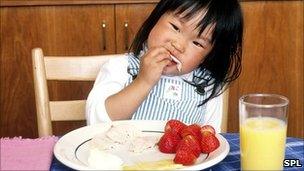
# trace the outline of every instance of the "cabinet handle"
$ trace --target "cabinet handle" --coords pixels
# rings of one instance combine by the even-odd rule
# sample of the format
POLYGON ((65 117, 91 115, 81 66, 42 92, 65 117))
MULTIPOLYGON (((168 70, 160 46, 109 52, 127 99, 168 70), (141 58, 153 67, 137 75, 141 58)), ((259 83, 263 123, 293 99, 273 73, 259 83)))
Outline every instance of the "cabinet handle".
POLYGON ((127 20, 125 23, 124 21, 125 35, 125 50, 128 50, 129 48, 129 42, 128 44, 129 39, 128 24, 127 20))
POLYGON ((102 49, 104 50, 108 49, 106 47, 106 22, 104 21, 102 21, 102 26, 101 24, 102 30, 102 49))

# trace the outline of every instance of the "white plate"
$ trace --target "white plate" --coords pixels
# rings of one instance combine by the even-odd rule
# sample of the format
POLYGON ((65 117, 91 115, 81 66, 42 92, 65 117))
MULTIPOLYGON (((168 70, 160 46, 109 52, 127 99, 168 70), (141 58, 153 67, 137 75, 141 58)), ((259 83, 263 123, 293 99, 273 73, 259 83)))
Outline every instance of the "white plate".
MULTIPOLYGON (((88 170, 93 169, 88 166, 87 161, 89 153, 89 149, 88 142, 96 135, 108 130, 112 124, 117 124, 126 123, 134 125, 141 130, 146 134, 160 136, 162 135, 166 121, 154 121, 132 120, 126 120, 124 121, 117 121, 110 123, 105 123, 88 126, 83 127, 70 132, 65 135, 59 139, 55 145, 54 150, 54 154, 57 159, 64 164, 69 167, 78 170, 88 170)), ((224 137, 217 133, 217 137, 220 142, 220 147, 209 155, 201 154, 194 165, 184 167, 180 170, 199 170, 207 168, 212 166, 218 163, 224 159, 227 155, 230 149, 229 145, 227 141, 224 137)), ((165 159, 173 159, 175 154, 166 154, 159 152, 156 147, 154 151, 152 150, 144 152, 140 154, 132 154, 126 150, 120 154, 116 154, 124 160, 125 164, 134 164, 138 162, 158 160, 165 159)))

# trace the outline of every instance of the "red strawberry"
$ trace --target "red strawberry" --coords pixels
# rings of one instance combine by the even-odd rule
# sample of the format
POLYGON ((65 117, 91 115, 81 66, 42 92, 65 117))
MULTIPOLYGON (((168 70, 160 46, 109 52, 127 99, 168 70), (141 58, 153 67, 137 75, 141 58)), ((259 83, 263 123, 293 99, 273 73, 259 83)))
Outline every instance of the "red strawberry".
POLYGON ((202 137, 201 142, 201 152, 204 153, 210 153, 217 149, 220 145, 220 143, 216 136, 210 132, 206 131, 202 137))
POLYGON ((203 126, 202 126, 200 131, 202 135, 203 134, 205 134, 203 133, 207 131, 213 133, 211 134, 215 134, 216 133, 214 128, 210 125, 205 125, 203 126))
POLYGON ((191 135, 195 136, 199 141, 201 138, 201 132, 200 134, 201 127, 197 124, 193 124, 188 126, 187 126, 181 131, 181 135, 182 137, 186 137, 187 135, 191 135))
POLYGON ((198 157, 199 157, 199 156, 201 152, 200 142, 192 135, 186 135, 188 136, 184 137, 178 145, 177 150, 181 149, 179 148, 184 148, 184 146, 186 146, 190 148, 195 156, 198 157))
POLYGON ((163 136, 161 138, 158 143, 158 147, 161 152, 166 153, 175 153, 177 148, 178 143, 182 140, 181 139, 180 136, 175 133, 171 132, 173 131, 168 131, 166 132, 165 132, 163 136))
POLYGON ((185 127, 187 126, 182 122, 178 120, 172 119, 168 121, 165 126, 165 132, 170 131, 174 132, 180 135, 181 130, 185 127))
POLYGON ((187 146, 181 146, 177 151, 175 156, 174 161, 177 164, 190 165, 194 164, 197 158, 190 148, 187 146))

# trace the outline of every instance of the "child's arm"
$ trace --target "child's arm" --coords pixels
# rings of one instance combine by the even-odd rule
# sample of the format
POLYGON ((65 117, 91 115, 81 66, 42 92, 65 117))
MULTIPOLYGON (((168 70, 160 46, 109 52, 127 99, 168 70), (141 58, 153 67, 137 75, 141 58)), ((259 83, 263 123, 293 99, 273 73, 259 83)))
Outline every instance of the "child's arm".
POLYGON ((223 94, 219 95, 219 96, 212 99, 207 102, 206 106, 205 123, 203 124, 208 124, 213 126, 215 129, 217 133, 221 132, 221 128, 223 111, 223 94))
POLYGON ((92 90, 90 92, 86 102, 86 114, 87 124, 92 124, 102 122, 106 122, 111 121, 106 111, 105 106, 105 101, 109 96, 118 92, 123 89, 126 83, 131 77, 127 72, 128 63, 128 59, 125 55, 124 57, 111 58, 106 62, 102 65, 93 86, 92 90))
POLYGON ((135 79, 132 83, 123 89, 119 92, 108 97, 105 102, 106 111, 111 119, 112 120, 129 119, 139 106, 144 100, 147 96, 152 87, 151 85, 147 84, 139 79, 135 79))
POLYGON ((150 91, 160 78, 163 71, 164 67, 170 63, 170 53, 163 47, 156 47, 150 49, 141 59, 140 66, 140 70, 138 75, 134 81, 128 86, 117 93, 112 95, 107 98, 105 104, 107 113, 112 120, 129 119, 132 115, 146 98, 150 91))

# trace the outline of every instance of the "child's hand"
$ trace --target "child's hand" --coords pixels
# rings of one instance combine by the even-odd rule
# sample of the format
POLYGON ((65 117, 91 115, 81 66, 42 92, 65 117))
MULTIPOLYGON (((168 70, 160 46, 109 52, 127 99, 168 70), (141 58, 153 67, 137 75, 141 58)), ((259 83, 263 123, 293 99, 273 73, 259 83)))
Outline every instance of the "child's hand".
POLYGON ((166 48, 162 47, 154 47, 150 49, 149 49, 147 53, 141 58, 139 75, 138 73, 137 79, 143 81, 149 85, 154 85, 157 83, 161 76, 164 68, 171 62, 170 53, 166 48))

